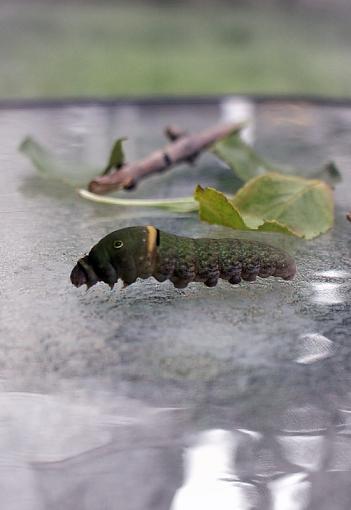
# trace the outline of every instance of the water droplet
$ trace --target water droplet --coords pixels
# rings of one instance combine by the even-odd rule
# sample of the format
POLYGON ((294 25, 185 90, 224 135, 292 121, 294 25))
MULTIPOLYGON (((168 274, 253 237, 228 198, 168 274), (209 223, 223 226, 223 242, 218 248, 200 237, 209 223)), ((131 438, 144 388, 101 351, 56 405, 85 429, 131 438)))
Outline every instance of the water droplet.
POLYGON ((302 334, 298 339, 299 341, 296 346, 297 350, 297 356, 295 362, 301 364, 311 364, 321 360, 326 359, 334 355, 336 351, 336 347, 333 341, 322 335, 317 333, 302 334))

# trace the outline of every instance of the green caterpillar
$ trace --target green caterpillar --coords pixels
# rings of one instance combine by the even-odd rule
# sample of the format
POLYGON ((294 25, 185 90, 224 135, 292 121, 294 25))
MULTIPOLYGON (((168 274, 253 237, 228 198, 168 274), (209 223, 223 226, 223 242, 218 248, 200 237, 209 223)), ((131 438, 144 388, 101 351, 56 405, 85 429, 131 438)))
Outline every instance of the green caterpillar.
POLYGON ((286 280, 292 279, 297 271, 294 259, 282 250, 259 242, 237 239, 209 239, 205 238, 195 239, 177 236, 161 231, 153 226, 137 226, 126 228, 112 232, 98 242, 87 255, 79 259, 70 276, 72 284, 77 287, 86 284, 88 288, 100 281, 107 283, 112 288, 120 278, 126 286, 134 283, 138 277, 144 279, 152 276, 161 282, 169 279, 176 288, 184 288, 191 282, 202 282, 209 287, 214 287, 220 277, 232 284, 238 284, 241 280, 254 281, 257 276, 264 278, 271 276, 280 277, 286 280))

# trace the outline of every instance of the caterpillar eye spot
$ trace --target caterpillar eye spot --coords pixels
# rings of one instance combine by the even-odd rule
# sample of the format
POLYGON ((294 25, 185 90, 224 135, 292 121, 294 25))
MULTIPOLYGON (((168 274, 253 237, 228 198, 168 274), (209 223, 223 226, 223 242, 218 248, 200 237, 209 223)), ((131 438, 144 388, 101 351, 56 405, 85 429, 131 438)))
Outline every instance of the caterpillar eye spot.
POLYGON ((116 240, 115 242, 114 240, 113 246, 115 249, 119 249, 119 248, 123 247, 124 243, 122 241, 118 240, 116 240))

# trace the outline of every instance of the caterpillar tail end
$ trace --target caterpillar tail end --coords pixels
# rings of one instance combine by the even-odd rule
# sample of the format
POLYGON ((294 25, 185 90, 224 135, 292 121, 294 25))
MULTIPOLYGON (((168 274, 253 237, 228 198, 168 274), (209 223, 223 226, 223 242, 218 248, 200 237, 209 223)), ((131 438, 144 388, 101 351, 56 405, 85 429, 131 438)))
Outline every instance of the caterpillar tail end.
POLYGON ((280 266, 278 264, 277 272, 276 274, 285 280, 291 280, 295 277, 297 269, 295 261, 292 257, 288 256, 286 259, 280 266))

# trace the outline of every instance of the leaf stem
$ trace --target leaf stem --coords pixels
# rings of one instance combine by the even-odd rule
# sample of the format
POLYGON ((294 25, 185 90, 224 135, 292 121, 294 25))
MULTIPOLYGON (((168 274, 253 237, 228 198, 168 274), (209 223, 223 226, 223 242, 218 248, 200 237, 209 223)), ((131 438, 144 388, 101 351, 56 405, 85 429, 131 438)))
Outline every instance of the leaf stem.
POLYGON ((162 199, 133 199, 102 196, 84 189, 79 189, 78 192, 80 196, 88 200, 109 205, 140 207, 153 207, 173 210, 179 212, 190 212, 198 209, 198 205, 193 197, 186 197, 162 199))

